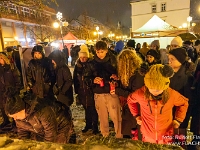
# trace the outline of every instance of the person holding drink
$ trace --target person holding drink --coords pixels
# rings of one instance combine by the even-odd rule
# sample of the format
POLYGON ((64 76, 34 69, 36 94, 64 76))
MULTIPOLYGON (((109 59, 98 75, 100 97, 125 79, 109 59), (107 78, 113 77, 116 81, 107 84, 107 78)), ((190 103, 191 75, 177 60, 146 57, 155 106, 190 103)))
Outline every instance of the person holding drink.
POLYGON ((96 44, 95 49, 96 47, 96 53, 94 57, 93 64, 95 65, 94 86, 93 90, 94 94, 95 106, 99 117, 100 123, 100 130, 103 137, 108 137, 109 135, 109 129, 108 114, 113 122, 116 135, 115 134, 116 138, 120 138, 122 137, 121 130, 121 115, 119 99, 117 95, 115 94, 110 94, 110 82, 113 77, 116 76, 117 72, 117 63, 116 58, 112 53, 108 51, 107 45, 106 43, 102 41, 98 41, 96 44))

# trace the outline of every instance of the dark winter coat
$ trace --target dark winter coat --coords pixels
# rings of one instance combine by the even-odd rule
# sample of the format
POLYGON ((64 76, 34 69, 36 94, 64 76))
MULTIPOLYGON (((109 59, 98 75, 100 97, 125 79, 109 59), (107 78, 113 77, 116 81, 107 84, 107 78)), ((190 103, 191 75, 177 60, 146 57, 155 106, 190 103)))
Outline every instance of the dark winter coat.
POLYGON ((39 141, 44 141, 60 143, 67 143, 69 139, 69 136, 72 125, 71 117, 69 112, 70 111, 65 109, 67 108, 62 106, 62 103, 56 102, 55 102, 51 104, 47 104, 46 101, 50 101, 46 99, 39 100, 35 97, 36 98, 32 99, 25 100, 25 106, 26 118, 22 120, 16 120, 16 124, 19 138, 26 139, 31 139, 39 141))
POLYGON ((11 69, 10 65, 7 65, 7 64, 3 66, 0 66, 0 107, 2 108, 5 101, 5 97, 6 98, 4 94, 5 94, 6 89, 9 87, 13 87, 13 89, 15 89, 14 93, 19 93, 21 88, 22 88, 21 79, 19 71, 18 72, 17 68, 13 69, 11 69))
POLYGON ((105 57, 104 59, 99 59, 96 54, 94 57, 94 58, 93 62, 95 66, 95 70, 96 74, 93 76, 98 77, 99 77, 103 78, 104 86, 102 87, 101 88, 99 84, 94 84, 94 85, 93 89, 94 93, 100 94, 105 93, 110 93, 110 83, 109 85, 110 80, 110 76, 113 74, 117 74, 117 63, 116 56, 109 51, 108 52, 105 57))
MULTIPOLYGON (((128 87, 123 87, 120 83, 120 86, 116 88, 115 93, 119 96, 123 96, 121 97, 127 98, 129 94, 142 87, 143 85, 144 87, 144 76, 140 75, 137 70, 136 72, 135 70, 135 74, 129 79, 129 83, 128 87)), ((123 135, 131 135, 131 130, 132 128, 136 128, 137 123, 135 117, 133 117, 127 104, 124 104, 126 105, 122 107, 122 131, 121 131, 123 135)))
POLYGON ((74 85, 75 93, 78 94, 78 97, 81 103, 84 107, 91 106, 95 106, 94 101, 94 96, 92 87, 94 78, 93 74, 94 68, 94 66, 92 62, 92 59, 88 59, 87 62, 82 63, 78 58, 77 65, 76 63, 73 75, 74 85))
POLYGON ((193 82, 194 79, 191 73, 187 73, 187 70, 183 64, 180 69, 173 75, 174 76, 170 78, 170 84, 169 86, 173 89, 177 91, 184 96, 189 99, 189 105, 185 120, 184 120, 180 126, 180 128, 187 128, 189 120, 191 113, 192 108, 194 104, 193 91, 191 89, 193 82))
POLYGON ((52 87, 55 81, 55 77, 53 67, 52 61, 49 58, 45 57, 40 60, 36 60, 34 59, 30 60, 29 65, 28 63, 27 74, 27 83, 34 93, 41 98, 42 98, 47 95, 52 95, 52 87))
POLYGON ((69 57, 69 52, 67 47, 63 49, 63 53, 65 54, 67 60, 69 57))
POLYGON ((63 103, 67 106, 70 106, 73 102, 73 91, 72 84, 73 82, 71 73, 68 66, 66 65, 62 67, 57 69, 56 72, 56 84, 57 86, 59 91, 57 96, 58 100, 59 101, 63 103))
POLYGON ((49 56, 49 58, 55 61, 57 66, 56 67, 55 72, 56 78, 56 82, 54 88, 54 94, 58 95, 57 96, 58 101, 59 101, 66 105, 66 106, 70 106, 73 102, 73 90, 72 86, 73 82, 71 73, 69 68, 66 63, 66 58, 64 53, 58 50, 57 51, 53 51, 49 56), (55 92, 55 88, 56 90, 58 92, 55 92))
POLYGON ((194 106, 192 110, 192 118, 191 122, 190 131, 193 132, 193 135, 200 135, 200 91, 199 93, 200 89, 200 63, 198 63, 196 70, 194 75, 196 80, 197 80, 195 85, 194 96, 195 96, 194 101, 195 99, 194 104, 194 106))

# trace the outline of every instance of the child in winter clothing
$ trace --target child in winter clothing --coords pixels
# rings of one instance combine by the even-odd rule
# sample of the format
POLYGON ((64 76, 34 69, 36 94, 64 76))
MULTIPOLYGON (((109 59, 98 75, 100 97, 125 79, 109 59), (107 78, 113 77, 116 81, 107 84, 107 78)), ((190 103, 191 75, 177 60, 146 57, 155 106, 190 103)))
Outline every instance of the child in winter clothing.
POLYGON ((47 96, 53 96, 53 90, 52 92, 53 85, 55 82, 55 78, 53 66, 52 62, 49 58, 45 57, 45 52, 44 48, 40 45, 37 45, 33 47, 31 54, 33 58, 29 62, 27 70, 27 78, 28 90, 30 90, 31 89, 38 97, 43 98, 47 96))
POLYGON ((7 98, 7 94, 8 88, 11 89, 12 93, 17 94, 19 94, 22 87, 20 74, 17 68, 16 67, 12 68, 11 69, 10 61, 5 53, 1 52, 0 53, 0 106, 1 114, 3 118, 3 122, 0 126, 0 128, 1 128, 9 124, 9 120, 6 114, 5 115, 4 106, 5 105, 7 98))
POLYGON ((74 88, 80 102, 83 106, 85 110, 85 117, 86 125, 84 129, 81 131, 84 133, 88 131, 89 129, 93 129, 93 134, 97 134, 99 132, 98 127, 98 116, 97 112, 95 108, 94 95, 92 88, 94 78, 93 74, 94 68, 94 66, 92 62, 93 59, 89 57, 89 53, 88 48, 86 45, 81 45, 80 48, 79 54, 79 58, 76 63, 73 75, 74 83, 74 88))
POLYGON ((141 130, 143 137, 143 142, 148 142, 160 144, 165 144, 171 139, 167 139, 169 136, 173 138, 172 134, 173 127, 178 128, 183 121, 185 117, 188 105, 187 98, 186 98, 174 90, 169 87, 170 80, 169 79, 173 74, 173 70, 170 66, 166 65, 164 66, 160 64, 156 64, 151 66, 149 70, 146 74, 144 80, 145 86, 137 90, 128 96, 128 104, 131 112, 136 118, 138 124, 141 124, 141 130), (175 106, 177 106, 176 115, 173 121, 172 108, 175 106), (141 116, 139 115, 139 111, 137 105, 138 102, 140 105, 140 110, 141 116))
POLYGON ((122 133, 124 138, 131 138, 132 134, 131 135, 131 130, 132 128, 136 128, 137 123, 135 119, 130 112, 130 111, 127 104, 127 98, 130 93, 135 91, 136 89, 141 88, 144 84, 144 76, 141 75, 139 71, 140 65, 141 67, 142 62, 141 58, 133 51, 132 50, 124 49, 119 55, 117 59, 118 63, 118 78, 120 82, 118 86, 118 87, 115 88, 115 94, 116 94, 121 97, 120 98, 122 109, 122 133))
POLYGON ((108 114, 108 112, 110 116, 112 121, 114 122, 114 126, 117 139, 122 137, 121 132, 121 116, 119 99, 117 95, 115 94, 111 95, 110 92, 110 79, 117 74, 117 63, 116 58, 112 53, 108 51, 107 45, 106 43, 102 41, 98 41, 96 44, 96 55, 94 56, 94 60, 93 62, 95 66, 95 69, 97 74, 95 75, 94 84, 95 84, 93 89, 96 109, 100 120, 100 129, 103 136, 106 137, 109 135, 109 131, 108 114))

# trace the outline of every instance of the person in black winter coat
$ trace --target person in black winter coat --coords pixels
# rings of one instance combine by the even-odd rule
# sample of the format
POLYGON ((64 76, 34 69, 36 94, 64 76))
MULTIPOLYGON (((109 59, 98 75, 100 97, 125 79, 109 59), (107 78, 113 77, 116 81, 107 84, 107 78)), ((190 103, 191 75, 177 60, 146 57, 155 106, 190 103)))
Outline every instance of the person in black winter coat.
POLYGON ((170 79, 170 84, 169 86, 173 89, 177 91, 184 96, 189 99, 189 105, 186 116, 184 120, 180 125, 179 129, 179 133, 185 135, 186 137, 187 133, 187 129, 189 120, 191 115, 191 111, 193 108, 194 103, 193 94, 194 94, 192 89, 191 89, 194 79, 193 75, 192 74, 194 70, 194 64, 187 61, 188 57, 186 50, 183 48, 177 48, 170 51, 169 52, 169 65, 173 68, 174 72, 174 74, 170 79))
POLYGON ((66 61, 65 54, 59 50, 55 50, 47 57, 50 59, 51 59, 54 66, 56 78, 56 82, 53 88, 54 94, 57 95, 57 99, 64 104, 69 107, 73 102, 73 90, 72 86, 73 82, 71 73, 69 68, 66 63, 66 61))
POLYGON ((21 139, 30 139, 40 141, 45 141, 50 142, 61 143, 63 144, 68 143, 71 132, 72 124, 72 119, 69 111, 70 110, 65 107, 63 107, 63 104, 56 101, 55 102, 51 102, 47 97, 42 99, 39 98, 33 94, 29 94, 27 95, 22 99, 17 95, 13 95, 11 94, 7 101, 5 106, 5 110, 9 117, 15 118, 14 119, 16 123, 18 136, 21 139))
POLYGON ((35 93, 38 97, 43 98, 47 96, 53 96, 53 90, 52 92, 53 85, 55 81, 55 77, 53 67, 53 65, 50 59, 46 57, 45 58, 45 53, 44 49, 41 45, 37 45, 33 47, 31 54, 33 58, 29 62, 27 70, 27 78, 28 90, 30 90, 31 89, 33 93, 35 93))
POLYGON ((109 135, 109 131, 108 114, 110 115, 112 122, 113 120, 116 136, 115 134, 116 138, 120 138, 122 137, 121 130, 121 115, 119 99, 117 95, 115 94, 110 94, 110 83, 112 76, 116 76, 117 72, 117 64, 116 57, 109 51, 106 43, 102 41, 98 41, 95 46, 96 51, 96 55, 94 57, 93 64, 95 65, 95 69, 96 73, 94 76, 94 88, 93 86, 94 97, 96 109, 100 120, 100 129, 103 136, 104 137, 110 136, 109 135))
POLYGON ((122 109, 122 133, 124 138, 130 138, 132 137, 131 130, 133 128, 137 128, 137 123, 135 119, 132 114, 131 114, 126 101, 129 94, 133 92, 137 89, 142 87, 144 84, 144 76, 141 75, 138 71, 142 63, 142 61, 140 57, 133 51, 132 50, 124 49, 118 56, 117 61, 118 59, 118 79, 120 82, 118 86, 118 87, 115 88, 115 92, 120 98, 122 109))
POLYGON ((61 51, 65 54, 66 58, 66 64, 68 65, 69 52, 69 51, 66 45, 65 45, 63 50, 61 51))
POLYGON ((88 49, 86 45, 81 45, 79 53, 79 58, 76 63, 73 75, 74 83, 74 88, 80 102, 83 106, 85 110, 85 117, 86 125, 84 129, 81 131, 84 133, 88 131, 89 129, 93 129, 93 133, 95 134, 99 132, 98 127, 98 115, 95 108, 94 96, 93 89, 92 90, 94 77, 93 75, 94 73, 94 66, 92 62, 92 58, 89 58, 89 53, 88 49))
POLYGON ((1 114, 3 118, 3 122, 0 126, 0 128, 1 128, 9 124, 9 120, 6 114, 5 115, 4 106, 6 102, 7 96, 7 94, 6 93, 8 88, 12 88, 12 92, 14 93, 18 93, 19 94, 21 89, 22 89, 21 79, 20 74, 17 68, 11 68, 10 62, 5 53, 1 52, 0 55, 0 106, 1 114))
POLYGON ((77 45, 71 48, 71 52, 70 52, 72 60, 71 61, 71 66, 74 67, 75 65, 75 63, 78 58, 78 53, 80 50, 80 45, 77 45))

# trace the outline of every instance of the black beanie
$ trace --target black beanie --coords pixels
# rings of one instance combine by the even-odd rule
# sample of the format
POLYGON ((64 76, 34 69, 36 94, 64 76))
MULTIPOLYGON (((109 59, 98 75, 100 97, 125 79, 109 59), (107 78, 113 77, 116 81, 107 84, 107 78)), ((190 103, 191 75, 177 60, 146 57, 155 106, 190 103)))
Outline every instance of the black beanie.
POLYGON ((169 53, 170 54, 174 56, 175 58, 176 56, 176 58, 182 65, 186 60, 188 55, 187 54, 186 50, 183 48, 175 48, 177 49, 170 50, 169 53))
POLYGON ((25 102, 17 95, 13 97, 9 97, 6 102, 5 106, 5 110, 6 114, 8 114, 12 115, 21 111, 24 109, 25 109, 25 102))
POLYGON ((147 53, 146 55, 151 55, 152 56, 157 60, 161 59, 159 57, 159 56, 158 52, 156 50, 150 49, 147 53))

